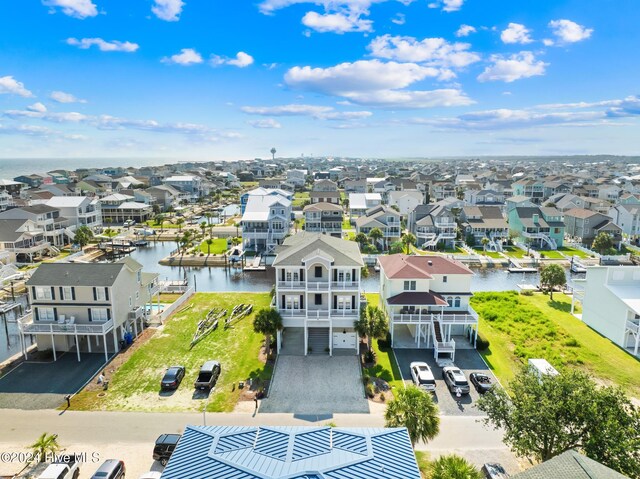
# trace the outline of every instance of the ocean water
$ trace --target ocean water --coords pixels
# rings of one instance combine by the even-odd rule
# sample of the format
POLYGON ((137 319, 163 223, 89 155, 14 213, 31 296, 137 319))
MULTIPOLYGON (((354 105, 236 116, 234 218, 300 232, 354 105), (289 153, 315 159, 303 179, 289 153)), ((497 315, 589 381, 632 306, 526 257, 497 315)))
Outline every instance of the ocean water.
POLYGON ((179 160, 168 158, 22 158, 18 159, 4 158, 0 158, 0 179, 12 179, 20 175, 35 173, 45 173, 52 170, 58 169, 75 170, 79 168, 131 167, 139 167, 153 165, 161 165, 174 163, 178 163, 179 160))

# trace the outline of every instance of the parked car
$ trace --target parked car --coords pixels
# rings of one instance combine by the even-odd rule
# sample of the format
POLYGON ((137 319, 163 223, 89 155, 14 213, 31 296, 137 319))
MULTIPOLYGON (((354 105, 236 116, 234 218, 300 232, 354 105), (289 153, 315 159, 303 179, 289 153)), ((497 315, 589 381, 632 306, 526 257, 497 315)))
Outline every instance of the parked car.
POLYGON ((221 367, 219 362, 212 360, 204 363, 200 369, 198 376, 194 384, 194 388, 201 390, 208 390, 212 389, 215 385, 219 376, 221 371, 221 367))
POLYGON ((465 375, 460 369, 455 366, 448 366, 443 368, 443 378, 447 386, 451 393, 455 394, 459 390, 460 394, 465 395, 470 393, 470 387, 465 375))
POLYGON ((67 456, 62 456, 60 459, 53 462, 40 474, 39 479, 77 479, 80 473, 79 462, 79 458, 72 454, 67 456))
POLYGON ((436 390, 436 384, 434 376, 430 368, 426 363, 422 362, 412 362, 410 365, 411 374, 414 384, 420 388, 426 391, 433 392, 436 390))
POLYGON ((108 459, 101 465, 91 477, 91 479, 124 479, 125 475, 125 465, 123 461, 114 459, 108 459))
POLYGON ((174 390, 178 388, 185 374, 185 366, 173 366, 168 368, 163 377, 161 383, 161 390, 174 390))
POLYGON ((181 437, 181 435, 177 434, 163 434, 157 438, 154 448, 153 453, 153 459, 160 462, 164 467, 167 464, 181 437))
POLYGON ((136 223, 136 221, 131 219, 127 220, 123 223, 123 225, 126 229, 127 228, 135 225, 136 223))
POLYGON ((474 372, 470 374, 469 378, 471 383, 475 388, 478 393, 483 394, 488 391, 493 387, 493 382, 488 374, 474 372))
POLYGON ((500 464, 492 463, 485 463, 481 469, 481 473, 484 474, 486 479, 509 479, 510 476, 500 464))

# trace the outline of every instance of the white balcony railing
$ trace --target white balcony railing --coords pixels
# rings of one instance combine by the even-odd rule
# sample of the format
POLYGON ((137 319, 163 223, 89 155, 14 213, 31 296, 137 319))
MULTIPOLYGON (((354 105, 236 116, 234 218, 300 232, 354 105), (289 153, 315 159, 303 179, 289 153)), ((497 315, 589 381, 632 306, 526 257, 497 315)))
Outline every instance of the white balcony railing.
POLYGON ((455 342, 456 341, 452 340, 451 341, 443 342, 438 342, 436 341, 434 345, 435 347, 435 351, 438 353, 455 353, 455 342))
POLYGON ((102 335, 107 333, 113 329, 113 320, 109 320, 101 323, 80 323, 80 324, 65 322, 48 322, 42 321, 34 322, 31 314, 19 319, 19 327, 23 333, 28 334, 44 333, 53 334, 64 335, 87 334, 102 335))
POLYGON ((38 241, 33 243, 29 245, 23 245, 6 248, 9 251, 16 253, 25 253, 25 254, 38 252, 50 247, 50 242, 44 240, 38 241))
POLYGON ((329 288, 329 283, 328 281, 324 281, 322 282, 307 282, 307 289, 310 291, 321 291, 328 290, 329 288))
POLYGON ((636 334, 640 333, 640 324, 634 322, 630 320, 626 320, 626 328, 627 330, 636 334))
POLYGON ((329 311, 327 310, 307 310, 307 312, 306 316, 308 320, 325 320, 329 318, 329 311))
POLYGON ((299 281, 278 281, 277 285, 278 289, 282 290, 299 289, 304 289, 305 287, 305 282, 299 281))
POLYGON ((331 312, 331 317, 334 318, 352 318, 357 319, 358 315, 359 317, 357 310, 353 309, 332 309, 331 312))
POLYGON ((428 313, 391 313, 392 321, 396 323, 429 323, 437 319, 442 325, 451 324, 474 324, 478 322, 478 314, 469 306, 468 311, 460 312, 444 312, 443 314, 430 312, 428 313))
POLYGON ((337 290, 345 290, 358 289, 359 287, 359 283, 357 282, 341 281, 333 281, 331 284, 332 289, 337 290))

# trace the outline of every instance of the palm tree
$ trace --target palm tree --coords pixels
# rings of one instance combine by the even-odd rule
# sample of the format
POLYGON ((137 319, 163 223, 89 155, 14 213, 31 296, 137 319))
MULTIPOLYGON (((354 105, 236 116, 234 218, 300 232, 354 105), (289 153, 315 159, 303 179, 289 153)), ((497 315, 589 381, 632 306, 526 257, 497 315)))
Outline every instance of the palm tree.
POLYGON ((202 237, 204 238, 205 234, 205 229, 206 231, 207 225, 205 221, 201 222, 199 226, 200 226, 201 232, 202 237))
POLYGON ((276 149, 277 148, 273 147, 272 148, 270 151, 272 155, 272 160, 274 161, 275 159, 276 149))
POLYGON ((185 220, 183 219, 185 218, 178 218, 176 221, 177 226, 178 224, 179 232, 183 231, 182 230, 182 226, 185 220))
POLYGON ((481 479, 484 477, 476 467, 461 457, 454 454, 453 455, 441 456, 431 464, 431 472, 430 479, 481 479))
POLYGON ((481 243, 483 246, 483 250, 486 251, 487 246, 490 242, 490 239, 485 236, 481 239, 481 243))
POLYGON ((206 239, 207 249, 207 256, 211 255, 210 254, 210 251, 212 243, 213 243, 213 239, 212 238, 208 238, 206 239))
POLYGON ((383 234, 382 230, 379 229, 381 228, 373 227, 369 233, 369 238, 373 241, 374 245, 381 239, 383 238, 383 234))
POLYGON ((295 231, 297 234, 300 223, 300 219, 299 218, 295 218, 294 221, 295 231))
POLYGON ((49 434, 45 432, 40 436, 36 442, 29 446, 34 455, 34 457, 38 457, 40 462, 44 462, 47 458, 47 455, 50 455, 58 451, 60 447, 57 441, 57 434, 49 434))
POLYGON ((369 304, 361 313, 360 318, 354 322, 354 328, 360 337, 366 337, 368 350, 371 351, 373 339, 382 339, 386 337, 389 328, 386 316, 383 310, 373 304, 369 304))
POLYGON ((275 335, 279 331, 283 329, 283 324, 281 315, 275 308, 262 308, 255 316, 253 324, 254 331, 259 334, 265 334, 265 352, 268 359, 270 351, 271 336, 275 335))
POLYGON ((403 236, 401 240, 404 246, 405 250, 405 252, 407 255, 411 253, 411 247, 416 245, 417 241, 416 237, 412 233, 408 233, 403 236))
POLYGON ((425 392, 413 385, 403 389, 397 390, 395 399, 388 403, 385 413, 385 427, 406 427, 413 447, 419 441, 427 442, 435 437, 439 432, 440 421, 438 408, 430 394, 425 392))
POLYGON ((361 233, 356 234, 355 239, 356 242, 360 244, 360 246, 363 246, 366 242, 367 244, 367 237, 365 233, 359 232, 361 233))

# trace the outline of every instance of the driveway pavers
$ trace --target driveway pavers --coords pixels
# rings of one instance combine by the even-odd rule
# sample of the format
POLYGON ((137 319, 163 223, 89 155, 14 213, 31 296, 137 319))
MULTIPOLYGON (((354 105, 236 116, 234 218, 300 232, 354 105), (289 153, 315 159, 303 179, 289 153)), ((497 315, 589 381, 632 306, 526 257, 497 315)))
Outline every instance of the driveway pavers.
POLYGON ((271 385, 268 398, 262 400, 259 410, 260 413, 291 413, 302 415, 330 416, 335 413, 369 413, 368 401, 365 399, 358 359, 355 355, 345 356, 289 356, 281 355, 278 359, 271 385))
MULTIPOLYGON (((432 370, 436 381, 436 392, 434 397, 442 415, 461 416, 479 416, 484 414, 475 407, 475 403, 480 396, 470 382, 471 390, 469 395, 462 396, 458 402, 456 396, 450 393, 442 377, 442 369, 438 366, 433 357, 433 349, 394 349, 403 378, 408 384, 412 382, 410 371, 410 363, 414 361, 422 361, 427 363, 432 370)), ((464 349, 456 351, 454 364, 464 372, 468 380, 470 372, 482 372, 489 375, 495 383, 495 377, 485 364, 476 350, 464 349)))

